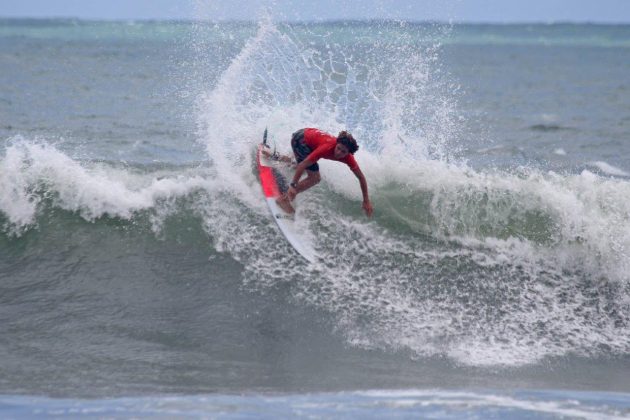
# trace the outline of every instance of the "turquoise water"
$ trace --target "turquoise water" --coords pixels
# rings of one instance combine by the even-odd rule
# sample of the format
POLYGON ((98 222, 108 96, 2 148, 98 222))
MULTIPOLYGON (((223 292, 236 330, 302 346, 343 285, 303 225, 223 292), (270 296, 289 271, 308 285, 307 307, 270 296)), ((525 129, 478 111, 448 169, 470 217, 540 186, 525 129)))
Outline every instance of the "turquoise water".
MULTIPOLYGON (((557 23, 553 24, 461 24, 447 25, 439 23, 391 22, 340 21, 319 23, 294 23, 292 26, 318 33, 334 32, 335 42, 344 39, 353 40, 374 37, 374 27, 378 26, 381 32, 378 37, 402 38, 398 35, 410 28, 424 28, 423 34, 413 34, 413 40, 438 41, 445 44, 480 45, 527 45, 601 47, 629 47, 628 40, 630 30, 627 25, 557 23)), ((221 38, 228 33, 241 39, 254 35, 257 24, 249 22, 231 22, 217 23, 178 21, 89 21, 74 19, 35 20, 31 19, 6 19, 1 20, 0 34, 4 37, 20 37, 32 39, 102 41, 108 39, 113 40, 168 41, 189 39, 192 26, 206 36, 221 38)))

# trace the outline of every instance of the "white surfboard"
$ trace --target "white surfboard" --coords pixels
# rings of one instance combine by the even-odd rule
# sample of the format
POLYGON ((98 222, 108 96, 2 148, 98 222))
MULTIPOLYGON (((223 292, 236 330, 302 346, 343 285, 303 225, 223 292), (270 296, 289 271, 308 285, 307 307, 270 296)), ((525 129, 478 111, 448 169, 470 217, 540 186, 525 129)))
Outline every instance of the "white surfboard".
POLYGON ((311 263, 315 262, 318 257, 315 251, 307 242, 305 232, 302 232, 295 219, 295 214, 288 214, 281 209, 276 203, 276 199, 284 193, 288 184, 278 168, 283 164, 267 157, 261 153, 264 148, 270 149, 266 144, 267 130, 265 130, 263 143, 258 145, 257 156, 257 161, 261 185, 265 196, 266 201, 272 216, 282 233, 295 250, 305 259, 311 263))

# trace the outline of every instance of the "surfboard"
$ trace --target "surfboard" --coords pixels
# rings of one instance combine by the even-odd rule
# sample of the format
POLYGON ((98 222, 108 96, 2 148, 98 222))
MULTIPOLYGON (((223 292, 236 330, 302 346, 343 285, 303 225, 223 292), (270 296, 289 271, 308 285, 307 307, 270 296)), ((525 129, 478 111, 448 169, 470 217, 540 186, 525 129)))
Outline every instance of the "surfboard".
POLYGON ((263 149, 271 150, 267 144, 267 129, 265 129, 262 143, 258 145, 257 156, 257 163, 261 185, 266 202, 272 216, 281 232, 294 249, 307 261, 313 264, 317 259, 317 255, 313 248, 307 243, 304 233, 296 221, 296 215, 286 213, 277 205, 276 200, 279 197, 288 189, 288 183, 285 176, 280 171, 281 167, 286 164, 265 156, 262 152, 263 149))

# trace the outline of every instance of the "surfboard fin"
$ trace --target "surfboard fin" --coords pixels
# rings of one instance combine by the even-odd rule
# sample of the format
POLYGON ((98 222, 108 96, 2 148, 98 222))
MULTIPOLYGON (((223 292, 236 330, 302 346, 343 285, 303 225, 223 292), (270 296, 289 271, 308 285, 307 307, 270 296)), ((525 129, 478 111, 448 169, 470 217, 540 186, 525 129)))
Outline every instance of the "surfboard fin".
POLYGON ((274 141, 274 146, 272 156, 273 159, 277 161, 280 160, 280 155, 277 151, 276 145, 274 141))

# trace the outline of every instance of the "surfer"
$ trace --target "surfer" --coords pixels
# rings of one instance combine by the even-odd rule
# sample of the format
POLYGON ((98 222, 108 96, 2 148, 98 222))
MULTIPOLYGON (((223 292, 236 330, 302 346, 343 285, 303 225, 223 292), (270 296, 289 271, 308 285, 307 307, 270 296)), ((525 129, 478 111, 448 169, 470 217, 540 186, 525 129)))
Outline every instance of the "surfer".
MULTIPOLYGON (((372 205, 369 199, 366 179, 353 156, 358 149, 357 143, 351 134, 346 131, 341 131, 337 137, 315 128, 304 128, 293 133, 291 140, 291 146, 297 162, 295 173, 289 187, 288 191, 276 200, 278 206, 288 213, 294 213, 295 211, 291 203, 295 199, 296 195, 307 190, 320 182, 321 178, 317 161, 321 158, 343 162, 347 165, 359 180, 363 198, 362 207, 368 217, 372 215, 373 211, 372 205), (308 176, 304 179, 300 180, 305 171, 308 176)), ((284 156, 279 159, 286 160, 290 157, 284 156)))

